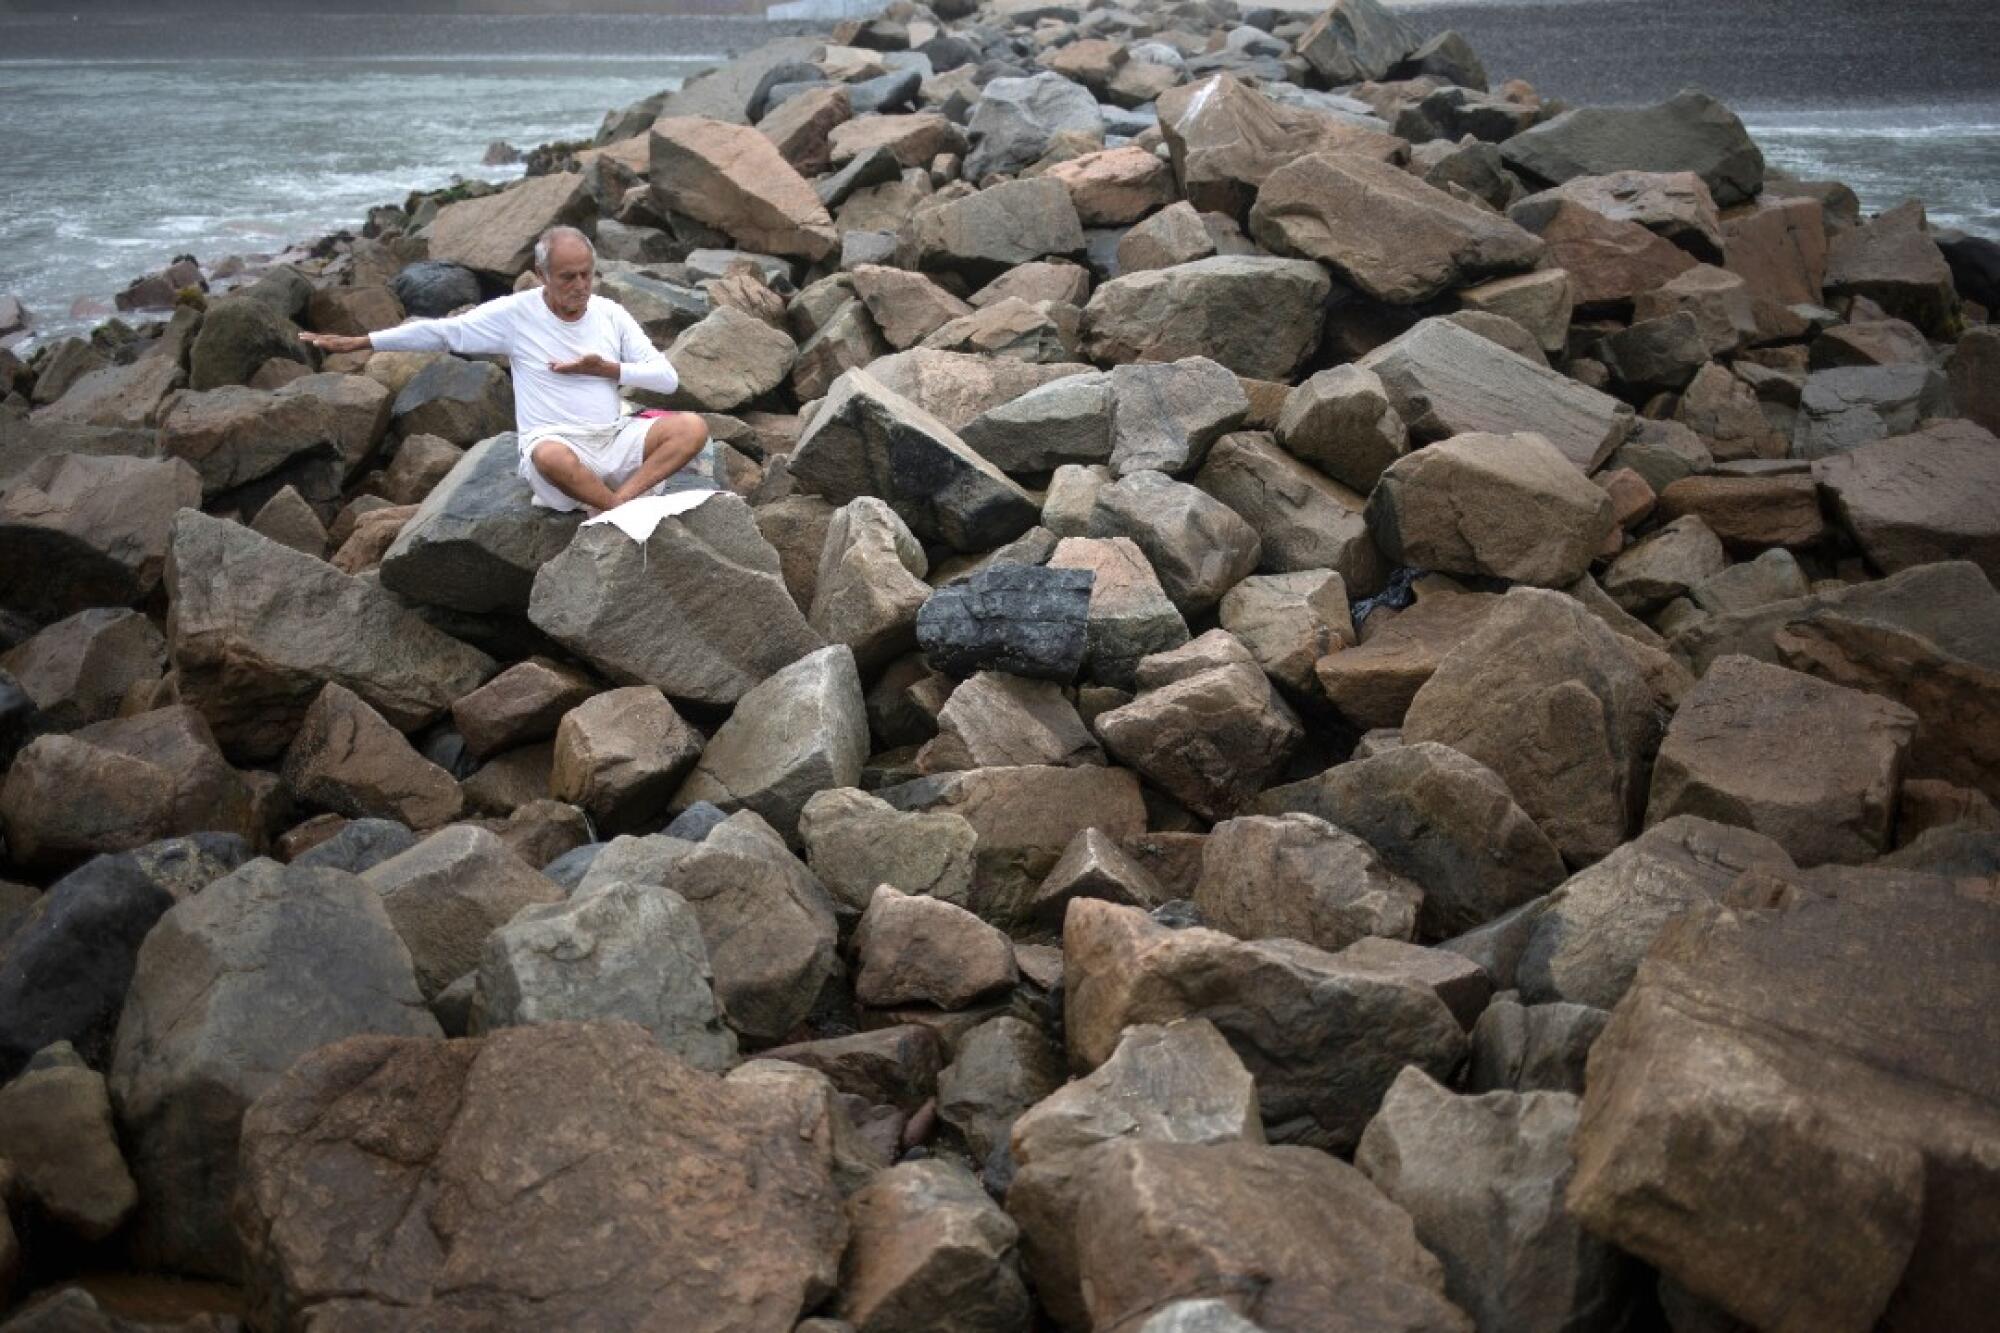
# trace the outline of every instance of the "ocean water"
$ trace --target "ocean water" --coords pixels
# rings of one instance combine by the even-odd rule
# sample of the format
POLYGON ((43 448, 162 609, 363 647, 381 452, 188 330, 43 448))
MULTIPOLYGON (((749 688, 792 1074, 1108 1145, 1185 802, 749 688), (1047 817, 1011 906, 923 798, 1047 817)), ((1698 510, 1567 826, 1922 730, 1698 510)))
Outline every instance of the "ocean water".
POLYGON ((68 315, 77 300, 106 302, 132 278, 188 253, 208 263, 231 253, 270 253, 343 227, 358 227, 370 207, 463 178, 509 180, 522 168, 481 166, 488 144, 502 139, 520 148, 592 135, 606 112, 664 89, 770 36, 767 24, 723 19, 295 16, 282 19, 193 16, 94 18, 87 23, 0 14, 0 292, 19 295, 43 336, 87 324, 68 315))
MULTIPOLYGON (((76 301, 105 303, 132 278, 188 253, 208 262, 233 253, 271 252, 362 221, 369 207, 462 178, 508 179, 521 169, 481 166, 487 144, 501 138, 519 147, 592 134, 605 111, 659 91, 782 30, 756 20, 651 16, 185 15, 143 12, 88 17, 0 15, 0 292, 20 295, 44 336, 82 326, 67 315, 76 301)), ((1460 29, 1497 79, 1521 77, 1573 104, 1651 102, 1692 84, 1720 96, 1741 114, 1773 164, 1797 176, 1845 180, 1872 211, 1922 197, 1934 222, 2000 238, 2000 0, 1928 0, 1908 6, 1861 0, 1421 0, 1404 6, 1423 30, 1460 29)))

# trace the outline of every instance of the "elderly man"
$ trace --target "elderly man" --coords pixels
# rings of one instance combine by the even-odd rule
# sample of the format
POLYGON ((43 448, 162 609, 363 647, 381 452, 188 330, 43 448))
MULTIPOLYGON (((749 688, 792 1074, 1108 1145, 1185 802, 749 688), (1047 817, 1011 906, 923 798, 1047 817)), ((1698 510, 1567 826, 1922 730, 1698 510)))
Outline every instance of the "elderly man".
POLYGON ((705 424, 691 412, 650 419, 621 420, 620 385, 671 394, 678 385, 677 373, 623 306, 592 293, 596 252, 588 237, 573 227, 558 226, 545 233, 534 246, 534 266, 543 286, 496 299, 451 318, 418 320, 360 337, 303 333, 303 341, 327 351, 444 351, 465 355, 504 355, 510 358, 520 452, 520 471, 539 505, 559 510, 585 509, 593 515, 654 491, 696 456, 708 439, 705 424))

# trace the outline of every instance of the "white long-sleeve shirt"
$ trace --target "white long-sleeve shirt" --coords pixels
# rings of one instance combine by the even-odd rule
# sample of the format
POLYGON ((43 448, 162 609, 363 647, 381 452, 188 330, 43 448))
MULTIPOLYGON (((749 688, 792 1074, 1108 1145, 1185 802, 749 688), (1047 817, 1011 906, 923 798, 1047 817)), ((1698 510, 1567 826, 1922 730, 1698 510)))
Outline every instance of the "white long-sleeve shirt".
POLYGON ((575 321, 564 321, 552 311, 538 288, 492 300, 453 318, 415 320, 369 335, 373 349, 393 351, 445 351, 462 355, 504 355, 510 359, 517 429, 524 435, 539 428, 558 425, 606 425, 621 416, 620 385, 671 395, 679 385, 676 371, 627 310, 607 297, 591 295, 584 314, 575 321), (594 375, 556 373, 550 363, 571 361, 587 355, 598 355, 619 364, 618 382, 594 375))

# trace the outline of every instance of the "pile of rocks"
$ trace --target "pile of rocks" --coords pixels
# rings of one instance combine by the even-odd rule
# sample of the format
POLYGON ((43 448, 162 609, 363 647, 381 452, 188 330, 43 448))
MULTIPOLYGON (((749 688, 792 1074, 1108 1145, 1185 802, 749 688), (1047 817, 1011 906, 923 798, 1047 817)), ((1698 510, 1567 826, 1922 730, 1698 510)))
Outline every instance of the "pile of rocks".
MULTIPOLYGON (((1941 246, 1916 204, 1864 219, 1845 188, 1771 173, 1734 115, 1698 92, 1642 109, 1564 108, 1369 0, 1310 14, 1238 1, 900 3, 822 38, 785 38, 670 95, 612 114, 591 147, 537 152, 526 180, 376 211, 365 234, 179 309, 153 337, 114 332, 0 367, 0 1302, 89 1263, 234 1283, 254 1329, 1201 1330, 1975 1327, 2000 1296, 2000 1018, 2000 345, 1976 242, 1941 246), (594 231, 602 286, 667 347, 713 437, 717 494, 640 542, 529 508, 502 364, 414 354, 314 358, 296 332, 373 330, 523 284, 535 235, 561 221, 594 231)), ((6 1327, 124 1328, 71 1288, 6 1327)))

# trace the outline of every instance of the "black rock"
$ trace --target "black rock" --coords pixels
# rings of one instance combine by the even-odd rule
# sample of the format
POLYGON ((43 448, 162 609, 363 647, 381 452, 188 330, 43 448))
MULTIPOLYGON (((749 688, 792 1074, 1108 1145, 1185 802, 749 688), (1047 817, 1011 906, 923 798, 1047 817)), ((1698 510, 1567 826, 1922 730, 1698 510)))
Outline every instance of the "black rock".
POLYGON ((455 780, 464 781, 480 768, 480 760, 470 752, 462 735, 447 722, 436 726, 421 737, 418 748, 423 757, 450 774, 455 780))
POLYGON ((1969 235, 1960 231, 1939 229, 1932 232, 1932 237, 1944 256, 1952 274, 1954 284, 1960 296, 1986 306, 1989 311, 2000 310, 2000 242, 1984 237, 1969 235))
POLYGON ((848 86, 848 90, 853 113, 857 117, 870 114, 881 114, 913 110, 921 83, 921 77, 915 69, 893 72, 848 86))
POLYGON ((482 297, 478 278, 466 267, 443 261, 422 261, 405 266, 390 282, 391 289, 411 317, 430 318, 443 317, 459 307, 478 303, 482 297))
POLYGON ((962 678, 981 670, 996 670, 1022 676, 1067 681, 1074 678, 1084 656, 1092 571, 1024 565, 996 565, 933 594, 918 613, 916 631, 919 644, 932 668, 962 678))
POLYGON ((267 360, 282 359, 305 363, 308 359, 305 347, 298 341, 299 329, 276 304, 249 290, 210 303, 189 351, 189 388, 197 392, 232 385, 244 385, 267 360))
POLYGON ((69 1040, 92 1066, 103 1069, 143 939, 175 900, 131 854, 98 855, 50 887, 37 913, 0 946, 0 1083, 12 1078, 35 1052, 56 1041, 69 1040))
POLYGON ((56 729, 52 721, 41 712, 32 699, 10 674, 0 670, 0 773, 4 773, 20 750, 36 737, 56 729))
POLYGON ((298 866, 325 867, 360 874, 414 846, 419 839, 410 828, 398 821, 376 818, 366 818, 352 821, 331 837, 296 858, 291 864, 298 866))
POLYGON ((664 835, 692 842, 700 842, 705 840, 709 832, 728 818, 728 814, 712 803, 704 800, 696 802, 676 816, 662 831, 664 835))
POLYGON ((860 189, 900 179, 902 167, 893 150, 886 146, 878 145, 857 155, 838 171, 816 182, 814 187, 822 203, 829 209, 837 208, 860 189))

